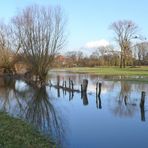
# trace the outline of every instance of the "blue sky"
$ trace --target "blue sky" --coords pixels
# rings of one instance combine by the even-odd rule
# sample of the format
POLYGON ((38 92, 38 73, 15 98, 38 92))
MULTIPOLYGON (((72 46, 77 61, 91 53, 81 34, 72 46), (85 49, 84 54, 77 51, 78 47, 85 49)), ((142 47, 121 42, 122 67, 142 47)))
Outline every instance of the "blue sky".
POLYGON ((4 1, 0 1, 0 18, 7 21, 8 20, 17 13, 18 10, 20 10, 25 7, 32 4, 51 5, 59 5, 63 8, 68 21, 67 21, 68 43, 66 48, 70 50, 73 50, 78 49, 84 47, 88 44, 91 43, 91 44, 99 42, 101 40, 103 44, 105 41, 110 42, 114 41, 113 40, 113 32, 109 29, 109 25, 113 22, 118 20, 127 19, 133 20, 140 28, 140 33, 141 33, 146 37, 148 37, 148 22, 147 18, 148 10, 148 1, 146 0, 91 0, 2 0, 4 1))

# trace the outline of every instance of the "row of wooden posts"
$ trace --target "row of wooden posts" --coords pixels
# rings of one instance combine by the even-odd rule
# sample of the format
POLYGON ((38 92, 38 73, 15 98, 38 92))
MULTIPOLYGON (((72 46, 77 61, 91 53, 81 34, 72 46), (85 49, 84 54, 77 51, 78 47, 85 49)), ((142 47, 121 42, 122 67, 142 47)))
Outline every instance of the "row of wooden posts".
MULTIPOLYGON (((58 75, 57 80, 57 85, 54 85, 55 87, 64 89, 64 90, 68 91, 77 92, 81 92, 82 94, 87 93, 88 84, 88 80, 87 79, 83 79, 83 81, 81 85, 81 90, 75 89, 74 88, 74 84, 73 79, 72 81, 69 77, 69 84, 67 88, 67 84, 66 81, 63 80, 63 82, 61 86, 60 83, 60 78, 58 75)), ((101 91, 102 83, 97 82, 96 85, 96 95, 100 95, 99 96, 101 95, 101 91)))
MULTIPOLYGON (((58 75, 57 80, 57 86, 55 87, 60 88, 62 88, 66 90, 67 91, 77 92, 81 92, 81 93, 83 97, 83 94, 87 93, 88 81, 87 79, 83 79, 83 81, 81 85, 81 90, 75 89, 74 88, 74 84, 73 79, 72 81, 69 77, 69 87, 67 87, 66 81, 63 81, 62 86, 60 86, 60 78, 58 75)), ((101 94, 102 83, 101 83, 97 81, 96 86, 96 96, 100 96, 101 94)), ((145 91, 142 91, 141 93, 141 97, 140 106, 144 106, 145 102, 145 98, 146 94, 145 91)), ((125 96, 125 101, 127 104, 127 99, 125 96)))
MULTIPOLYGON (((51 83, 49 84, 57 89, 57 94, 59 98, 60 96, 60 89, 64 90, 63 91, 63 95, 64 93, 66 96, 66 91, 69 92, 69 99, 70 101, 73 97, 75 92, 80 93, 81 93, 81 97, 83 101, 84 106, 85 105, 88 105, 87 91, 88 85, 88 80, 86 79, 84 79, 81 85, 81 90, 76 89, 74 88, 74 84, 73 79, 72 81, 69 77, 68 86, 67 83, 64 79, 61 86, 60 83, 60 78, 61 77, 57 76, 57 85, 52 85, 51 83)), ((101 93, 101 89, 102 83, 97 82, 96 85, 96 107, 101 109, 102 108, 101 103, 101 99, 100 97, 101 93)))
MULTIPOLYGON (((52 85, 57 88, 58 92, 58 98, 60 95, 60 88, 64 90, 66 94, 66 91, 68 91, 70 95, 70 99, 71 98, 74 96, 74 92, 76 92, 81 93, 81 97, 83 100, 83 104, 86 105, 88 104, 87 91, 88 85, 88 81, 87 79, 83 79, 83 81, 81 85, 81 90, 75 89, 74 88, 74 84, 73 79, 72 81, 69 77, 69 80, 68 87, 66 81, 63 80, 63 82, 61 86, 60 83, 60 78, 58 75, 57 80, 57 85, 52 85)), ((97 81, 96 84, 96 102, 97 108, 102 108, 101 103, 101 99, 100 97, 101 93, 102 83, 101 83, 97 81)), ((141 120, 144 121, 145 121, 145 108, 144 110, 145 106, 144 108, 145 104, 145 100, 146 92, 144 91, 142 91, 141 94, 140 106, 141 112, 141 120)), ((127 105, 127 96, 125 96, 124 101, 125 101, 125 105, 127 105)))

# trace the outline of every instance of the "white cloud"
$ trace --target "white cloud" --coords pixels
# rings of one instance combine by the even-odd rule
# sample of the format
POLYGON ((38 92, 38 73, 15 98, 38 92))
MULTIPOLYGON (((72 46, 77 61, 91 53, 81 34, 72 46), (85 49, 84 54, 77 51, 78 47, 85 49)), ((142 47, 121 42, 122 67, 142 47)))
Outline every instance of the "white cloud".
POLYGON ((110 43, 104 39, 100 39, 102 40, 94 41, 93 41, 86 43, 85 48, 94 49, 99 47, 104 46, 104 47, 109 45, 110 43))

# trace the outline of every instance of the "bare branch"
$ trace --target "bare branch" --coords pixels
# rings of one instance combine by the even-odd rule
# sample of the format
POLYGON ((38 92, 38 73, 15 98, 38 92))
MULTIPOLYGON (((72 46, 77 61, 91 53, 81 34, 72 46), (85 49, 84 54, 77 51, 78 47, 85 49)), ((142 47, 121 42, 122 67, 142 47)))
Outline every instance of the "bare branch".
POLYGON ((16 38, 19 39, 18 43, 20 46, 20 51, 26 61, 30 66, 31 72, 34 74, 39 76, 41 80, 45 79, 48 73, 51 63, 53 60, 58 51, 63 48, 65 40, 64 29, 64 22, 62 12, 60 7, 53 8, 51 7, 40 7, 36 5, 29 7, 25 9, 15 17, 14 17, 12 21, 14 25, 16 38))

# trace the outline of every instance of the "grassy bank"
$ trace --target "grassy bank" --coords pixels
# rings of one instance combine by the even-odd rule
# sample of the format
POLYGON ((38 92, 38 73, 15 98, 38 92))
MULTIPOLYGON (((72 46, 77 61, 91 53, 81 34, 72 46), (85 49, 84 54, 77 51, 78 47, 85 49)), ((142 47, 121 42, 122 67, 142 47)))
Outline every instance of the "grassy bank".
POLYGON ((118 67, 100 67, 94 68, 82 67, 66 68, 64 69, 67 71, 78 73, 87 73, 101 75, 116 75, 131 76, 148 76, 148 66, 144 66, 140 67, 130 67, 122 68, 122 69, 118 67))
POLYGON ((0 147, 7 148, 54 148, 53 144, 51 143, 49 139, 43 136, 31 126, 23 121, 22 120, 11 117, 8 115, 4 113, 0 112, 0 147))

